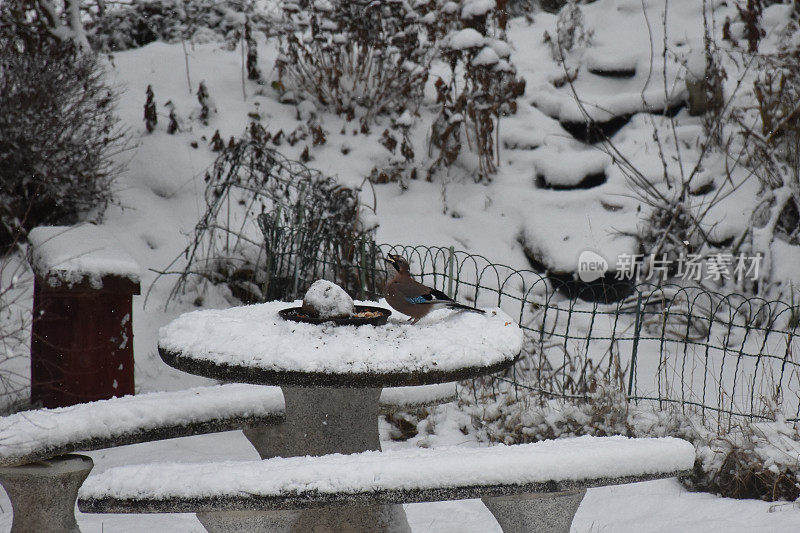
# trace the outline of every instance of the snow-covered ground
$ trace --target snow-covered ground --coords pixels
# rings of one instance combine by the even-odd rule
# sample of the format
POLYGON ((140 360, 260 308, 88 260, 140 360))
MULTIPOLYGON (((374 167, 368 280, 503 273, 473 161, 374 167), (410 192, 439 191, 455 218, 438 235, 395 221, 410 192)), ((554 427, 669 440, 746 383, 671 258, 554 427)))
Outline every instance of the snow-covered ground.
MULTIPOLYGON (((529 267, 519 237, 552 268, 574 269, 581 250, 600 252, 613 268, 619 254, 633 252, 634 240, 620 234, 634 231, 638 222, 637 202, 628 193, 624 177, 604 154, 573 139, 558 123, 581 117, 567 88, 556 89, 551 82, 563 74, 541 37, 546 29, 552 34, 556 17, 537 13, 532 24, 517 18, 510 22, 511 58, 528 84, 516 115, 501 122, 501 167, 490 185, 475 184, 461 166, 429 183, 421 179, 409 182, 407 191, 393 184, 365 188, 362 201, 377 208, 379 242, 452 246, 519 268, 529 267), (605 182, 590 189, 556 190, 596 173, 605 173, 605 182), (537 186, 540 174, 551 189, 537 186)), ((108 210, 103 226, 126 253, 141 265, 142 296, 134 297, 134 326, 137 391, 178 390, 213 382, 169 368, 157 355, 158 330, 180 314, 194 309, 191 297, 164 307, 173 280, 166 276, 153 286, 157 276, 187 245, 188 237, 205 208, 203 174, 216 156, 207 145, 216 130, 225 138, 241 135, 252 114, 271 132, 291 132, 302 124, 295 106, 281 104, 269 85, 259 86, 248 81, 243 98, 240 50, 230 51, 215 43, 189 46, 188 61, 193 93, 203 79, 219 110, 205 127, 197 118, 200 106, 188 88, 181 44, 153 43, 143 48, 116 54, 109 60, 122 95, 118 111, 137 145, 122 156, 130 165, 116 183, 117 203, 108 210), (156 132, 147 135, 141 112, 147 85, 152 86, 160 113, 156 132), (166 102, 173 102, 183 130, 179 135, 166 134, 166 102)), ((787 532, 800 530, 800 510, 793 505, 731 500, 701 493, 688 493, 675 479, 589 490, 573 523, 573 531, 787 532)), ((660 64, 649 71, 650 42, 661 43, 658 0, 600 0, 584 8, 585 17, 594 30, 595 49, 584 58, 589 69, 637 68, 635 77, 618 81, 585 74, 575 82, 594 112, 633 112, 667 104, 660 64), (642 13, 643 4, 650 10, 651 36, 642 13)), ((258 456, 239 431, 122 447, 90 453, 97 473, 113 466, 156 461, 251 460, 258 456)), ((354 135, 342 118, 326 114, 322 123, 329 137, 326 144, 312 148, 310 165, 348 185, 359 186, 374 166, 386 165, 392 155, 379 143, 380 126, 372 136, 354 135)), ((478 500, 407 505, 408 518, 414 532, 499 532, 499 526, 478 500)), ((191 515, 80 515, 79 520, 83 532, 202 532, 201 524, 191 515)), ((653 180, 663 180, 657 151, 650 141, 652 124, 666 118, 636 114, 614 139, 653 180)), ((756 194, 754 183, 736 191, 709 215, 708 226, 719 241, 739 233, 746 225, 756 194)), ((458 429, 465 415, 449 404, 438 411, 435 432, 399 444, 388 439, 388 427, 382 427, 386 448, 447 445, 479 446, 458 429)), ((702 30, 699 0, 671 1, 670 44, 689 53, 701 46, 702 30)), ((774 274, 800 282, 798 251, 787 246, 774 274)), ((275 46, 262 41, 258 55, 268 80, 274 79, 275 46)), ((696 142, 700 121, 679 113, 681 142, 696 142)), ((417 154, 426 153, 427 122, 419 119, 411 132, 417 154)), ((227 308, 233 303, 213 291, 204 301, 204 308, 227 308)), ((10 504, 4 496, 0 501, 0 529, 11 527, 10 504)), ((306 144, 278 147, 288 157, 298 159, 306 144)), ((707 177, 724 189, 723 176, 707 177)), ((678 68, 667 71, 667 78, 679 75, 678 68)), ((26 375, 24 359, 17 370, 26 375)))

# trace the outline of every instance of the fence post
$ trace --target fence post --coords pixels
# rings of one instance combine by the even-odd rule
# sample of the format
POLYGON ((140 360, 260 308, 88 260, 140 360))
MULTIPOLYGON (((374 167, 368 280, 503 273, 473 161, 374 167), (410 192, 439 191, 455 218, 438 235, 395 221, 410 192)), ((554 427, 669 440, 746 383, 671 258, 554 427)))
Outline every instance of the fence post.
POLYGON ((360 239, 360 245, 361 267, 359 271, 360 277, 360 300, 366 300, 366 291, 367 287, 366 278, 367 258, 366 249, 366 244, 364 239, 360 239))
POLYGON ((449 246, 448 269, 448 285, 447 294, 451 299, 454 297, 453 292, 454 262, 454 254, 455 250, 453 246, 449 246))
POLYGON ((631 362, 628 389, 628 398, 630 399, 632 395, 634 383, 634 378, 635 374, 641 325, 641 308, 642 296, 641 291, 637 290, 637 295, 635 319, 635 326, 634 335, 631 358, 631 362))

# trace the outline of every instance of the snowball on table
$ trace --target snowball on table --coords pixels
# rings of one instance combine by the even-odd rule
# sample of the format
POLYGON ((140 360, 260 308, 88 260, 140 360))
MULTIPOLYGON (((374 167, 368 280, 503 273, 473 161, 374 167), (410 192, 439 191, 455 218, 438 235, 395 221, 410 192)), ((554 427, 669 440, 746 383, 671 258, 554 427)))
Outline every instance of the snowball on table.
POLYGON ((325 318, 336 318, 349 317, 353 315, 355 310, 353 299, 338 285, 326 280, 316 280, 305 294, 302 307, 305 312, 314 317, 325 318))

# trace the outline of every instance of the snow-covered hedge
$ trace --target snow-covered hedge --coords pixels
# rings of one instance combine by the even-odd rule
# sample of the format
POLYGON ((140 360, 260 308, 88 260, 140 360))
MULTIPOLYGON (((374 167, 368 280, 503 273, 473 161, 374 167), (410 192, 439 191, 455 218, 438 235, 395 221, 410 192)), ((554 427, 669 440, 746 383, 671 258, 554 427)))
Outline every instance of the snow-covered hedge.
POLYGON ((407 109, 414 112, 421 101, 432 55, 437 19, 434 2, 378 2, 363 0, 286 1, 283 5, 283 19, 279 35, 279 57, 276 64, 280 78, 275 87, 299 102, 308 99, 347 117, 360 119, 362 132, 366 134, 375 116, 384 113, 400 114, 407 109))
POLYGON ((501 383, 501 387, 492 391, 480 385, 471 384, 461 389, 460 407, 472 417, 472 430, 480 440, 510 444, 518 444, 585 435, 601 436, 622 435, 633 437, 679 437, 693 443, 697 453, 694 475, 682 481, 692 489, 716 493, 726 497, 793 501, 800 497, 800 432, 796 424, 790 423, 776 413, 773 421, 721 424, 686 413, 666 408, 660 411, 650 406, 629 404, 625 394, 612 384, 601 384, 583 400, 544 399, 536 392, 501 383))
POLYGON ((116 94, 105 81, 103 67, 93 55, 80 52, 76 47, 39 32, 36 27, 8 12, 3 12, 0 26, 0 163, 0 250, 14 242, 26 230, 37 225, 72 224, 91 209, 98 218, 111 198, 111 185, 118 168, 111 157, 122 148, 124 138, 114 112, 116 94))
POLYGON ((268 31, 272 25, 271 13, 247 6, 245 2, 234 0, 215 1, 211 0, 194 0, 187 2, 180 0, 133 0, 129 3, 97 15, 86 25, 88 38, 93 49, 104 52, 121 51, 140 47, 155 41, 176 42, 183 39, 195 42, 203 42, 211 40, 224 40, 235 43, 241 38, 247 14, 257 28, 268 31))

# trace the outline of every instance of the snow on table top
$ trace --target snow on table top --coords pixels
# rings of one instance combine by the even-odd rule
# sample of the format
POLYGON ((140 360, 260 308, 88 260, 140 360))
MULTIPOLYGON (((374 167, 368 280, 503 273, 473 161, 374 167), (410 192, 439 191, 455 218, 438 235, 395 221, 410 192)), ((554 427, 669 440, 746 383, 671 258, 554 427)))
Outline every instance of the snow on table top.
MULTIPOLYGON (((221 310, 201 310, 182 315, 159 331, 159 349, 192 360, 278 372, 292 372, 322 374, 382 374, 443 372, 475 367, 489 367, 514 359, 522 349, 523 335, 516 322, 498 308, 487 310, 486 314, 445 310, 434 311, 415 325, 408 324, 402 315, 392 315, 385 326, 334 326, 329 323, 318 325, 286 321, 277 314, 279 310, 299 304, 283 302, 270 302, 221 310)), ((355 302, 361 306, 375 302, 355 302)))
POLYGON ((172 392, 157 392, 98 401, 68 407, 27 411, 0 418, 0 464, 18 464, 15 459, 60 448, 69 444, 97 439, 102 440, 123 439, 128 435, 159 428, 191 425, 195 423, 243 417, 262 416, 272 413, 279 416, 284 410, 284 400, 280 388, 235 384, 202 387, 172 392))
POLYGON ((116 498, 121 499, 181 499, 215 497, 257 497, 309 493, 335 494, 395 490, 411 490, 557 482, 575 482, 672 473, 691 469, 695 459, 695 448, 688 442, 673 438, 582 437, 529 444, 480 448, 451 447, 434 449, 407 449, 382 452, 372 451, 349 455, 336 454, 318 457, 275 458, 263 461, 200 463, 162 463, 116 467, 87 479, 78 495, 82 499, 116 498))
POLYGON ((102 288, 102 276, 113 275, 129 279, 135 283, 140 283, 141 268, 119 244, 113 236, 97 226, 85 224, 78 226, 41 226, 33 229, 29 234, 31 264, 35 272, 42 276, 51 276, 51 283, 63 282, 73 284, 88 279, 91 286, 96 289, 102 288))

